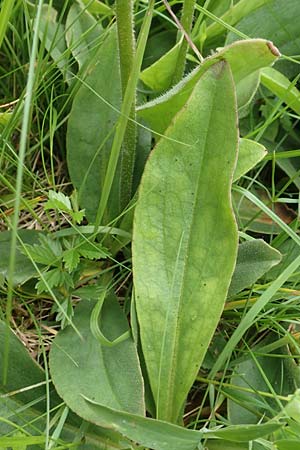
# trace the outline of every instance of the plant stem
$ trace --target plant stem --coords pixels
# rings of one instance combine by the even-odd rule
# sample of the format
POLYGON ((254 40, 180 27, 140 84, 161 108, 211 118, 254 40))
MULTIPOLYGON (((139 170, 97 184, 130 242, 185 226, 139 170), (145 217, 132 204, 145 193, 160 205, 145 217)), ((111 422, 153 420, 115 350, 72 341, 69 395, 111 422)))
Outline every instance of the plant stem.
MULTIPOLYGON (((116 0, 116 13, 118 37, 122 91, 123 101, 129 78, 133 68, 135 53, 135 40, 133 14, 133 0, 116 0)), ((135 159, 136 137, 136 125, 135 121, 136 117, 135 109, 136 103, 135 95, 132 101, 130 114, 129 116, 131 120, 127 123, 127 127, 125 132, 121 154, 120 198, 120 205, 121 209, 125 208, 132 196, 132 183, 135 159)))
MULTIPOLYGON (((193 22, 195 4, 197 0, 184 0, 183 5, 181 20, 180 20, 183 30, 189 35, 191 31, 193 22)), ((177 84, 182 78, 184 74, 185 67, 186 61, 186 56, 188 48, 188 43, 185 38, 182 42, 178 56, 177 61, 176 69, 173 78, 173 84, 177 84)), ((178 35, 178 40, 180 39, 181 33, 179 30, 178 35)))
POLYGON ((155 0, 150 0, 147 12, 145 16, 139 36, 136 54, 132 68, 132 72, 129 77, 122 105, 119 119, 117 123, 116 130, 112 146, 111 153, 104 181, 102 195, 100 200, 95 223, 95 231, 97 230, 102 220, 107 204, 116 170, 123 141, 132 105, 136 92, 136 88, 148 35, 149 33, 153 12, 155 0))

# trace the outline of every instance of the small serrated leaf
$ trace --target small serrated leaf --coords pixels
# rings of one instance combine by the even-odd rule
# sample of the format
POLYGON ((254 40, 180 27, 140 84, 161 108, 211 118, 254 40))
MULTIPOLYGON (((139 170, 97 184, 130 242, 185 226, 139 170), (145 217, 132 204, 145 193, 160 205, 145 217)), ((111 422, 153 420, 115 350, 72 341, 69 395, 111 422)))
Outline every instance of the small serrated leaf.
POLYGON ((71 215, 74 221, 78 224, 80 224, 85 216, 85 211, 83 208, 83 210, 72 212, 71 215))
POLYGON ((54 240, 48 236, 41 235, 39 238, 39 244, 29 245, 31 244, 25 244, 23 250, 21 247, 20 251, 27 256, 29 256, 34 262, 50 266, 57 266, 59 262, 61 256, 62 250, 59 240, 54 240))
POLYGON ((63 273, 60 268, 55 268, 44 273, 42 279, 40 279, 36 285, 36 287, 38 294, 49 291, 49 288, 53 288, 63 284, 64 279, 63 277, 63 273))
POLYGON ((65 264, 65 268, 70 272, 71 272, 76 269, 80 261, 80 254, 77 249, 73 248, 66 250, 63 254, 63 260, 65 264))
POLYGON ((94 243, 85 241, 78 249, 79 254, 84 257, 90 259, 96 259, 107 258, 108 254, 106 250, 102 245, 98 243, 94 243))
POLYGON ((51 209, 53 209, 69 213, 72 212, 72 208, 70 200, 66 195, 61 192, 56 192, 51 190, 49 193, 49 199, 46 203, 44 207, 46 210, 51 209))

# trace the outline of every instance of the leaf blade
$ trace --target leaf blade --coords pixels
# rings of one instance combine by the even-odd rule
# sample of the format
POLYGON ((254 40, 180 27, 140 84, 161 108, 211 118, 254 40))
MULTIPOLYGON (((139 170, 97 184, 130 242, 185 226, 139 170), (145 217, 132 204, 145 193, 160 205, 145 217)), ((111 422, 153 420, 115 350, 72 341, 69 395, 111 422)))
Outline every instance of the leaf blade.
MULTIPOLYGON (((142 415, 144 414, 143 395, 143 384, 138 363, 138 359, 134 345, 131 338, 111 348, 101 346, 90 330, 90 315, 94 306, 94 301, 82 300, 75 310, 74 322, 83 336, 82 341, 70 326, 61 331, 55 339, 50 354, 50 366, 51 376, 58 393, 72 410, 82 418, 93 421, 93 417, 85 407, 86 403, 81 395, 89 396, 104 405, 142 415)), ((104 304, 103 311, 103 328, 105 333, 110 339, 114 339, 127 329, 126 320, 115 298, 107 298, 104 304)))
POLYGON ((133 244, 133 266, 138 320, 140 325, 142 346, 150 381, 156 404, 158 418, 176 422, 188 391, 195 377, 220 316, 234 265, 237 246, 237 231, 230 204, 230 185, 235 163, 237 146, 236 108, 233 81, 228 63, 221 61, 210 68, 197 85, 184 109, 178 115, 166 134, 173 141, 161 139, 146 165, 135 213, 133 244), (205 263, 212 255, 215 251, 217 256, 214 262, 205 263), (211 305, 211 292, 215 292, 216 303, 211 305), (223 133, 226 128, 227 140, 224 145, 223 133), (223 274, 216 283, 220 270, 223 274), (206 245, 207 240, 212 242, 211 246, 206 245), (224 249, 214 246, 213 241, 224 249), (194 341, 198 342, 198 347, 194 345, 194 341), (227 252, 225 260, 223 251, 227 252))

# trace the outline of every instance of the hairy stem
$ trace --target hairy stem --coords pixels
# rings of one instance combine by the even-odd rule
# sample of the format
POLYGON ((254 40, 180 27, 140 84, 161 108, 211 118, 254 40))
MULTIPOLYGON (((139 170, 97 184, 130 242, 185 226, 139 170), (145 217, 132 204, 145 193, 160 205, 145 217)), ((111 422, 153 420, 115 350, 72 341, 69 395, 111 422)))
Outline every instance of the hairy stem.
POLYGON ((116 130, 112 145, 110 157, 104 181, 102 193, 98 208, 95 224, 94 226, 96 231, 101 223, 106 208, 117 166, 125 133, 130 115, 131 108, 136 94, 136 87, 138 80, 143 57, 150 28, 154 7, 155 0, 149 0, 149 4, 139 35, 136 54, 134 59, 132 71, 127 84, 122 105, 119 119, 117 123, 116 130))
MULTIPOLYGON (((133 14, 133 0, 116 0, 116 12, 119 50, 120 58, 120 64, 121 78, 123 101, 129 78, 132 72, 135 54, 135 40, 133 14)), ((132 196, 132 183, 135 159, 136 137, 136 125, 135 121, 136 117, 135 108, 136 104, 136 100, 134 95, 129 116, 130 120, 127 124, 121 151, 121 165, 120 188, 120 203, 121 209, 125 208, 132 196)))
MULTIPOLYGON (((196 0, 184 0, 183 5, 182 13, 180 22, 184 31, 189 35, 191 31, 193 22, 194 11, 196 0)), ((188 43, 185 38, 182 42, 178 56, 177 61, 176 69, 173 78, 173 84, 178 83, 182 78, 184 74, 185 67, 186 61, 186 56, 188 48, 188 43)), ((180 30, 178 34, 178 40, 182 34, 180 30)))

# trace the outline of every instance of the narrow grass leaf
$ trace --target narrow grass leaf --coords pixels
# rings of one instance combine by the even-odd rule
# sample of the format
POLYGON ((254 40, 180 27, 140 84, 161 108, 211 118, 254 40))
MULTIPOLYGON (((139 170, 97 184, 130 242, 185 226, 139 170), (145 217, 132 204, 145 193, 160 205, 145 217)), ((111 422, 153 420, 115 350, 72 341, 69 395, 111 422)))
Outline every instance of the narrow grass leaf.
MULTIPOLYGON (((220 19, 225 23, 229 25, 233 26, 242 19, 257 9, 273 0, 251 0, 251 3, 247 0, 240 0, 229 9, 222 15, 220 19)), ((206 31, 207 35, 207 41, 211 40, 215 38, 226 31, 226 28, 217 22, 213 22, 212 24, 208 26, 206 31)))
MULTIPOLYGON (((66 81, 70 82, 72 75, 69 65, 69 61, 67 53, 67 48, 65 38, 65 32, 64 25, 57 20, 57 11, 49 4, 44 4, 42 7, 41 21, 37 30, 40 40, 45 48, 49 53, 57 66, 61 71, 66 81)), ((36 12, 35 5, 28 2, 29 11, 34 19, 36 12)))
MULTIPOLYGON (((149 0, 148 8, 143 21, 137 43, 137 47, 133 61, 132 68, 123 97, 123 100, 119 118, 110 153, 110 156, 104 181, 102 193, 98 207, 95 224, 95 229, 101 224, 108 202, 114 180, 119 182, 120 191, 125 185, 125 191, 128 185, 128 181, 124 171, 120 171, 120 177, 116 177, 116 171, 121 151, 123 140, 126 134, 127 124, 132 111, 132 106, 135 100, 137 84, 150 28, 155 4, 155 0, 149 0)), ((134 159, 129 157, 133 166, 129 170, 126 170, 127 174, 130 172, 130 177, 133 177, 134 167, 134 159)), ((121 206, 124 199, 124 191, 120 197, 121 206)), ((130 151, 134 151, 134 148, 130 151)), ((124 157, 122 163, 124 163, 124 157)))
POLYGON ((256 320, 259 314, 280 288, 289 278, 300 265, 300 256, 298 256, 278 277, 266 290, 251 308, 243 318, 219 356, 209 374, 208 377, 212 379, 223 366, 245 333, 253 324, 256 320))
POLYGON ((286 423, 275 421, 270 421, 264 424, 252 425, 242 425, 230 426, 217 430, 212 430, 208 434, 208 438, 210 434, 215 437, 224 439, 229 441, 238 442, 248 442, 273 433, 284 426, 286 423))
POLYGON ((252 193, 244 188, 239 186, 233 186, 233 190, 243 195, 275 222, 280 228, 283 231, 290 237, 300 246, 300 238, 295 231, 274 212, 252 193))
POLYGON ((92 58, 93 54, 97 51, 101 38, 101 35, 103 30, 101 26, 91 14, 89 14, 87 10, 82 7, 80 3, 74 3, 69 10, 66 22, 66 39, 68 46, 81 69, 85 63, 92 58))
POLYGON ((294 440, 284 439, 276 441, 273 443, 277 446, 275 448, 278 450, 299 450, 299 441, 297 438, 294 440))
POLYGON ((231 207, 230 194, 231 181, 236 159, 238 141, 234 87, 229 65, 223 61, 212 66, 201 78, 184 108, 176 117, 174 122, 166 132, 166 139, 161 139, 148 160, 141 183, 134 221, 133 250, 133 265, 137 315, 140 328, 142 348, 157 409, 157 418, 174 422, 178 420, 184 401, 197 373, 221 314, 234 267, 237 248, 237 231, 231 207))
MULTIPOLYGON (((38 34, 36 30, 33 36, 32 47, 30 51, 30 58, 28 75, 25 93, 24 107, 19 146, 19 155, 17 168, 15 192, 14 205, 14 213, 12 223, 12 227, 11 242, 9 258, 8 283, 6 309, 6 317, 7 331, 10 323, 13 297, 13 282, 16 257, 18 230, 18 226, 22 194, 23 178, 24 164, 26 152, 29 127, 31 116, 32 100, 33 96, 34 84, 37 74, 35 71, 36 60, 38 49, 38 34)), ((9 361, 9 333, 7 332, 4 345, 5 346, 4 359, 2 366, 4 381, 5 383, 9 361)), ((36 11, 36 16, 35 20, 36 28, 38 31, 41 21, 43 1, 39 0, 36 11)))
POLYGON ((296 114, 300 114, 300 92, 290 80, 284 75, 274 68, 269 67, 262 69, 261 74, 261 83, 266 87, 292 109, 296 114))
POLYGON ((15 436, 7 437, 0 437, 0 445, 3 446, 15 447, 16 450, 18 445, 18 449, 26 449, 30 445, 45 444, 46 438, 45 436, 30 436, 22 435, 24 436, 13 437, 15 436))
POLYGON ((278 335, 272 334, 257 347, 253 348, 249 353, 249 358, 233 366, 233 374, 231 378, 233 388, 226 391, 230 394, 227 402, 228 408, 228 414, 231 424, 255 424, 267 417, 275 416, 283 409, 280 401, 276 399, 276 396, 286 396, 294 393, 295 389, 299 386, 299 368, 292 357, 288 357, 289 353, 287 346, 279 348, 273 354, 260 356, 263 352, 263 346, 278 342, 278 335), (238 393, 235 389, 234 386, 246 389, 242 394, 243 401, 241 403, 238 393), (262 393, 266 393, 271 396, 265 397, 262 393))
MULTIPOLYGON (((270 218, 268 214, 264 213, 257 205, 252 202, 244 195, 242 193, 235 190, 236 186, 235 184, 233 187, 233 202, 235 206, 237 220, 239 224, 239 229, 253 231, 262 234, 267 235, 271 234, 271 235, 280 233, 281 229, 275 221, 270 218)), ((268 202, 271 200, 265 194, 265 192, 259 190, 260 191, 255 192, 261 203, 268 202)), ((290 216, 287 217, 290 219, 290 216)))
POLYGON ((2 44, 8 26, 11 13, 12 13, 15 2, 14 0, 3 0, 1 7, 0 18, 0 46, 1 48, 2 44))

